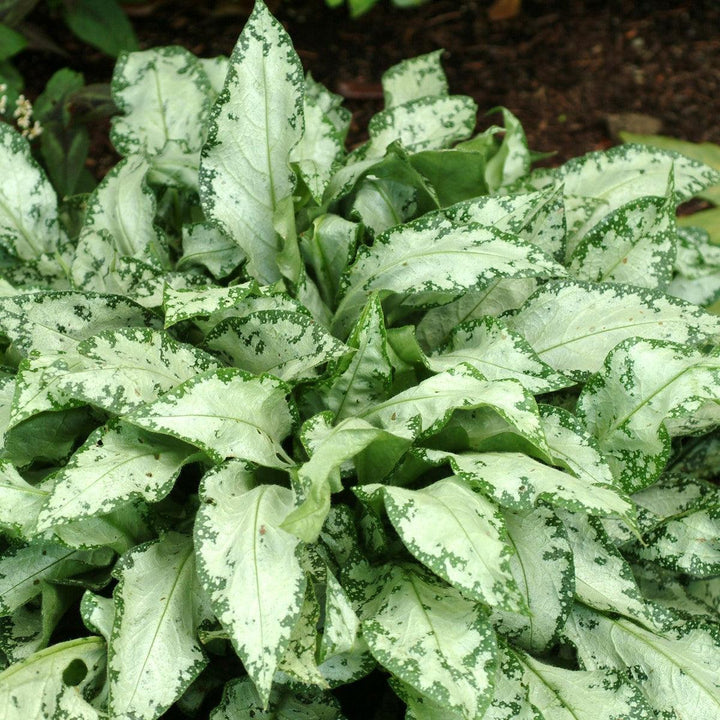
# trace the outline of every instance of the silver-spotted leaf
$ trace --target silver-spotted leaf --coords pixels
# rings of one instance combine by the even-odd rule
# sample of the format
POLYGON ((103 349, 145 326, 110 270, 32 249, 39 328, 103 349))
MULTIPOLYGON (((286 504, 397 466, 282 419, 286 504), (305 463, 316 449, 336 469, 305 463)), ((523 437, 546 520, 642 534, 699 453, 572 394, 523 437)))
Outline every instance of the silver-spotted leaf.
POLYGON ((139 498, 155 503, 169 493, 181 469, 196 451, 190 446, 166 437, 158 436, 122 422, 114 422, 91 433, 84 445, 75 452, 68 463, 55 475, 51 491, 45 498, 38 520, 38 529, 45 529, 84 518, 106 514, 139 498))
POLYGON ((293 507, 293 495, 289 489, 276 485, 254 485, 252 475, 242 463, 231 462, 206 475, 201 484, 201 506, 196 516, 195 527, 199 578, 216 615, 228 633, 265 706, 268 702, 275 672, 289 644, 293 630, 300 616, 305 594, 306 576, 295 555, 300 540, 279 527, 293 507))
POLYGON ((508 539, 502 516, 496 506, 459 479, 446 478, 416 491, 398 487, 385 486, 383 493, 388 516, 404 544, 417 559, 469 598, 475 599, 489 606, 509 611, 526 612, 516 581, 511 572, 512 546, 508 539))
POLYGON ((65 671, 71 667, 86 668, 86 675, 73 687, 73 692, 95 694, 101 684, 106 662, 106 643, 101 637, 85 637, 55 644, 36 653, 0 673, 0 714, 6 720, 26 720, 30 718, 62 718, 60 711, 64 702, 61 697, 68 687, 65 681, 65 671))
POLYGON ((704 431, 720 423, 720 413, 717 409, 720 375, 720 356, 716 353, 708 355, 700 351, 675 343, 630 339, 617 346, 608 356, 603 369, 586 384, 578 400, 577 414, 596 438, 616 478, 628 492, 636 491, 651 484, 659 475, 670 455, 670 436, 704 431))
POLYGON ((478 720, 491 701, 497 649, 494 634, 483 612, 476 603, 462 596, 460 592, 428 576, 395 565, 382 586, 382 596, 377 608, 362 624, 363 634, 375 658, 405 683, 435 701, 457 712, 466 720, 478 720))
POLYGON ((599 371, 608 352, 620 342, 632 336, 691 344, 696 344, 719 337, 720 321, 693 305, 652 290, 617 284, 592 284, 567 281, 546 284, 528 300, 514 317, 508 319, 509 326, 523 335, 541 358, 558 371, 582 373, 599 371))
POLYGON ((540 505, 534 511, 523 515, 507 512, 503 514, 509 545, 514 551, 509 558, 509 568, 524 601, 525 613, 509 612, 500 607, 493 607, 491 618, 499 632, 530 652, 542 655, 558 637, 573 604, 575 589, 573 556, 563 524, 549 508, 540 505))
POLYGON ((158 717, 177 700, 208 663, 196 634, 198 593, 193 545, 189 537, 172 532, 157 541, 137 546, 124 556, 113 572, 118 579, 113 595, 116 610, 108 652, 109 688, 109 706, 113 717, 122 720, 158 717))
POLYGON ((291 463, 280 442, 290 433, 294 417, 285 398, 289 388, 279 380, 270 376, 253 376, 234 368, 222 368, 197 375, 150 403, 139 407, 125 417, 125 421, 151 431, 171 435, 203 450, 217 461, 237 457, 271 467, 285 468, 291 463))
POLYGON ((0 195, 0 243, 7 252, 23 260, 37 259, 42 253, 53 252, 61 240, 61 232, 58 220, 57 199, 51 184, 38 164, 32 157, 29 142, 8 123, 0 123, 0 175, 3 179, 0 195))
POLYGON ((276 215, 285 214, 295 186, 295 177, 289 166, 290 153, 303 136, 303 105, 304 81, 301 63, 285 30, 261 1, 256 4, 231 56, 224 88, 212 110, 208 137, 200 165, 200 196, 205 214, 230 237, 235 238, 249 258, 248 272, 262 283, 271 283, 281 278, 278 257, 284 241, 294 241, 294 227, 288 228, 282 238, 275 227, 276 215))

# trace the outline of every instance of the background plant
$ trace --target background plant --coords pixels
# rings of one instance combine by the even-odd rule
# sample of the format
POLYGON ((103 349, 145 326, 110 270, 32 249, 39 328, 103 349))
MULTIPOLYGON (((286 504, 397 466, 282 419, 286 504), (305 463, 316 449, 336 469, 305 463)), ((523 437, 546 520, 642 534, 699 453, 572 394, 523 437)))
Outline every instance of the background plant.
POLYGON ((0 604, 0 640, 7 667, 0 676, 0 706, 7 717, 155 718, 172 708, 211 719, 261 717, 340 718, 343 685, 386 681, 407 706, 407 718, 591 718, 720 717, 717 622, 719 561, 716 468, 720 320, 701 309, 719 294, 719 264, 705 233, 676 227, 675 205, 719 182, 717 172, 678 154, 631 145, 579 158, 556 169, 530 172, 532 156, 517 118, 500 108, 503 123, 474 136, 476 108, 470 98, 449 94, 437 52, 404 62, 384 75, 385 108, 370 123, 368 143, 348 154, 342 144, 350 119, 337 97, 306 76, 282 27, 259 2, 230 59, 201 60, 177 47, 122 55, 113 78, 113 143, 124 159, 84 201, 58 199, 18 132, 0 125, 2 168, 18 181, 1 187, 0 236, 4 250, 0 322, 3 331, 0 604))

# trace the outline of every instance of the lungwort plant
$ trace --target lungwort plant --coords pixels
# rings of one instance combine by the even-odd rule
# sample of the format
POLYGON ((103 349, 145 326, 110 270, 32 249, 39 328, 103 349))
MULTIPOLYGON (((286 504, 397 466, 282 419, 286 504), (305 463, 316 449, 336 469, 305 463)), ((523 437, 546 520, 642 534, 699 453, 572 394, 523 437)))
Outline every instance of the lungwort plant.
POLYGON ((343 142, 350 118, 335 96, 303 72, 288 36, 259 1, 230 59, 201 60, 176 46, 123 55, 112 84, 120 111, 111 138, 124 159, 89 196, 59 202, 19 133, 0 125, 1 328, 3 333, 0 600, 0 714, 3 718, 152 719, 171 711, 213 720, 405 717, 409 720, 626 720, 720 718, 720 493, 716 481, 720 456, 720 319, 701 309, 720 294, 720 257, 703 232, 676 226, 675 206, 719 181, 712 169, 670 152, 630 144, 533 173, 524 132, 513 114, 473 138, 476 108, 468 97, 450 95, 437 52, 396 65, 383 78, 386 108, 371 120, 368 143, 347 154, 343 142))

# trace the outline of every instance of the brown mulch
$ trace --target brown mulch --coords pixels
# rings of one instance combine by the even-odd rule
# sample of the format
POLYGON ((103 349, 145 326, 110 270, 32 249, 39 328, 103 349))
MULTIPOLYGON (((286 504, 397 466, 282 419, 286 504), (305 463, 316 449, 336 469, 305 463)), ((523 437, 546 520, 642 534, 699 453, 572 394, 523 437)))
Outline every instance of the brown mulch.
MULTIPOLYGON (((654 119, 661 132, 694 141, 720 142, 720 4, 717 0, 686 0, 682 2, 598 0, 572 1, 524 0, 521 13, 512 19, 491 22, 487 13, 491 0, 433 0, 422 7, 406 10, 395 8, 384 0, 360 19, 350 19, 345 8, 328 9, 321 0, 269 0, 270 8, 289 30, 304 66, 320 81, 345 96, 354 117, 348 144, 362 142, 369 117, 381 107, 380 79, 384 70, 401 59, 445 47, 444 61, 452 92, 472 95, 480 109, 480 129, 491 123, 484 112, 503 104, 522 120, 532 149, 557 152, 553 163, 615 142, 607 120, 615 114, 638 113, 654 119)), ((230 53, 251 9, 250 0, 230 0, 202 3, 191 0, 158 0, 126 6, 143 48, 179 43, 202 57, 230 53)), ((108 82, 114 61, 80 44, 55 18, 34 15, 69 55, 23 54, 18 63, 28 82, 31 96, 40 92, 51 72, 64 64, 84 73, 88 82, 108 82)), ((98 176, 115 162, 102 130, 97 130, 91 154, 98 176)))

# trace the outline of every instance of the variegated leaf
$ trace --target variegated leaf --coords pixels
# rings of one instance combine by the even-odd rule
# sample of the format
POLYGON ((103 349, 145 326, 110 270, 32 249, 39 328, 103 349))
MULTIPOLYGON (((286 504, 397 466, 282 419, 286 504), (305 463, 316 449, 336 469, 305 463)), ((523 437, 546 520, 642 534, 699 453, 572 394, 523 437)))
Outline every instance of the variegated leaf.
POLYGON ((370 139, 367 145, 360 149, 359 158, 382 157, 390 144, 397 141, 410 153, 447 147, 458 141, 468 138, 475 126, 477 107, 475 103, 470 97, 458 95, 450 96, 426 96, 391 107, 376 114, 370 121, 368 128, 370 139))
POLYGON ((169 286, 165 286, 163 297, 163 307, 165 314, 165 327, 168 328, 183 321, 207 317, 235 307, 241 303, 254 289, 254 285, 250 283, 225 287, 211 286, 196 288, 184 288, 176 289, 169 286))
POLYGON ((519 194, 499 195, 483 195, 459 202, 443 210, 443 214, 456 224, 465 225, 472 223, 495 227, 497 229, 517 236, 521 239, 535 244, 551 256, 559 259, 563 258, 566 231, 563 198, 559 188, 549 187, 540 191, 519 194))
POLYGON ((625 678, 622 672, 610 669, 586 670, 571 670, 542 662, 529 655, 516 653, 523 668, 523 680, 527 684, 529 700, 540 713, 543 718, 557 720, 654 720, 657 716, 634 683, 625 678))
POLYGON ((538 287, 538 281, 534 278, 503 278, 491 281, 481 290, 469 290, 456 300, 436 308, 431 308, 420 321, 416 327, 417 338, 423 347, 429 349, 436 349, 447 343, 454 328, 461 323, 480 320, 486 316, 497 317, 507 312, 520 308, 538 287))
POLYGON ((588 605, 600 610, 623 614, 645 623, 650 622, 650 615, 638 587, 629 564, 614 545, 597 519, 587 517, 583 512, 558 512, 566 530, 573 557, 575 576, 575 590, 577 598, 588 605))
POLYGON ((149 433, 131 425, 114 422, 93 432, 82 447, 75 452, 68 463, 55 476, 51 492, 46 495, 36 526, 42 530, 83 518, 106 514, 139 498, 156 503, 169 493, 181 469, 195 453, 194 448, 176 441, 149 433))
POLYGON ((505 418, 522 434, 540 447, 546 448, 534 399, 518 381, 512 379, 488 381, 469 365, 461 364, 454 368, 438 374, 401 393, 358 414, 360 418, 397 436, 411 440, 429 437, 442 429, 456 410, 465 409, 487 408, 505 418))
POLYGON ((382 77, 382 84, 385 108, 390 108, 428 96, 446 96, 448 92, 448 83, 440 61, 443 50, 437 50, 432 52, 402 61, 385 72, 382 77))
POLYGON ((604 217, 620 206, 644 196, 665 196, 668 186, 668 180, 672 171, 676 201, 687 200, 713 184, 720 182, 720 176, 710 168, 676 153, 630 144, 613 147, 609 151, 594 152, 571 160, 559 168, 531 175, 528 184, 533 189, 543 188, 549 184, 562 183, 566 197, 592 198, 595 202, 592 210, 588 213, 581 209, 579 213, 569 206, 568 227, 573 229, 568 249, 571 253, 577 242, 604 217))
POLYGON ((88 590, 83 594, 80 605, 80 611, 83 622, 89 631, 99 634, 108 642, 111 636, 115 618, 116 609, 113 599, 92 592, 88 590))
POLYGON ((154 542, 138 546, 124 556, 114 571, 118 583, 113 594, 116 609, 108 651, 109 691, 109 706, 112 716, 120 720, 158 717, 177 700, 208 662, 196 637, 198 593, 192 540, 186 536, 173 532, 154 542))
POLYGON ((435 372, 442 372, 464 361, 473 366, 489 380, 512 378, 518 380, 533 394, 548 392, 569 386, 574 382, 556 372, 538 357, 524 338, 506 327, 502 322, 491 317, 485 317, 479 320, 467 321, 453 328, 446 344, 427 357, 427 364, 435 372))
POLYGON ((0 615, 9 614, 38 595, 42 589, 41 583, 62 580, 98 567, 106 566, 114 559, 114 553, 108 548, 91 551, 79 551, 61 544, 47 541, 38 541, 28 545, 15 547, 4 552, 0 560, 0 615))
POLYGON ((686 717, 720 718, 720 677, 717 671, 720 661, 720 643, 714 630, 704 628, 701 624, 686 622, 661 634, 644 628, 627 619, 609 617, 577 605, 570 616, 565 632, 571 642, 576 646, 580 660, 587 669, 612 668, 628 675, 642 690, 650 703, 663 718, 686 717))
POLYGON ((124 418, 128 422, 151 431, 170 435, 202 449, 218 462, 231 457, 238 457, 270 467, 286 468, 291 462, 280 443, 290 432, 293 420, 292 412, 285 399, 289 388, 279 380, 270 376, 253 376, 234 368, 222 368, 197 375, 162 396, 155 401, 139 407, 124 418))
POLYGON ((350 349, 330 334, 305 314, 280 310, 254 311, 239 318, 230 318, 219 323, 207 336, 205 342, 210 349, 217 351, 233 365, 253 374, 269 373, 286 381, 301 381, 318 377, 318 366, 337 359, 350 349))
POLYGON ((58 388, 68 397, 82 400, 118 415, 126 414, 143 403, 153 402, 162 393, 203 372, 218 368, 219 364, 215 359, 195 347, 175 341, 167 333, 145 328, 127 328, 100 333, 79 343, 76 350, 85 360, 81 367, 65 374, 58 380, 58 388))
POLYGON ((322 107, 311 94, 305 93, 303 109, 304 117, 304 135, 290 152, 289 160, 297 166, 301 177, 308 188, 313 198, 319 205, 322 201, 323 194, 329 182, 334 167, 341 159, 344 154, 343 138, 333 123, 326 115, 322 107))
POLYGON ((28 539, 35 534, 38 513, 48 494, 48 488, 44 486, 38 486, 28 483, 8 461, 0 461, 0 527, 4 531, 24 539, 28 539))
POLYGON ((72 688, 75 693, 95 694, 101 684, 106 662, 106 643, 101 637, 85 637, 55 644, 34 654, 22 661, 11 666, 0 674, 0 714, 6 720, 26 720, 30 718, 62 718, 61 710, 67 701, 61 698, 66 690, 65 673, 69 668, 85 669, 86 675, 72 688))
POLYGON ((546 285, 529 298, 515 316, 508 319, 509 326, 524 336, 542 360, 561 372, 587 373, 599 371, 607 353, 620 342, 632 336, 691 344, 696 344, 716 338, 720 335, 720 320, 690 304, 655 291, 614 284, 592 284, 569 281, 561 281, 546 285))
POLYGON ((357 350, 345 360, 336 364, 329 378, 315 387, 314 392, 318 394, 323 406, 332 411, 338 420, 354 415, 367 409, 373 404, 386 398, 392 379, 392 369, 389 359, 385 323, 381 304, 377 296, 373 295, 368 301, 347 341, 348 346, 357 350))
POLYGON ((454 472, 482 492, 491 497, 501 506, 516 512, 526 512, 534 509, 540 500, 557 507, 563 507, 596 515, 618 515, 622 517, 632 517, 633 509, 629 500, 612 486, 604 483, 589 483, 587 477, 579 477, 542 463, 521 452, 446 453, 442 451, 428 450, 424 455, 434 462, 449 462, 454 472))
POLYGON ((113 72, 112 89, 113 100, 122 114, 113 118, 111 139, 116 150, 122 155, 145 154, 152 157, 164 149, 169 141, 175 141, 183 153, 194 155, 195 168, 199 164, 199 152, 205 139, 203 129, 207 123, 210 107, 211 85, 202 64, 192 53, 179 46, 171 46, 124 54, 120 57, 113 72))
POLYGON ((90 197, 71 270, 75 286, 87 290, 112 291, 108 284, 119 282, 113 278, 117 258, 129 257, 163 266, 167 266, 169 259, 165 236, 154 224, 156 205, 155 197, 146 180, 149 164, 143 155, 132 155, 118 164, 106 177, 90 197))
POLYGON ((383 493, 388 516, 406 547, 417 559, 468 597, 505 611, 527 612, 511 569, 512 546, 509 542, 502 516, 495 505, 456 478, 446 478, 416 491, 398 487, 384 486, 383 493))
POLYGON ((491 701, 497 652, 495 636, 484 615, 476 603, 463 597, 458 591, 443 584, 429 576, 424 576, 412 570, 394 566, 385 581, 379 606, 362 624, 363 634, 373 654, 381 664, 405 683, 437 703, 457 712, 466 720, 479 719, 491 701))
POLYGON ((0 177, 4 178, 0 192, 0 243, 8 253, 23 260, 37 259, 42 253, 52 253, 62 239, 57 210, 57 199, 51 184, 38 164, 32 157, 29 142, 8 123, 0 123, 0 177))
POLYGON ((636 491, 651 484, 660 474, 670 454, 670 436, 705 430, 720 423, 720 412, 715 408, 719 398, 720 357, 717 353, 710 355, 673 343, 635 339, 629 339, 614 349, 606 359, 604 368, 587 383, 578 399, 577 414, 596 438, 615 476, 628 492, 636 491), (702 411, 708 408, 710 412, 705 416, 702 411))
POLYGON ((278 527, 293 507, 292 491, 277 485, 255 485, 252 475, 242 463, 233 462, 207 474, 203 479, 200 490, 202 503, 196 517, 195 532, 200 580, 218 619, 227 631, 265 706, 269 700, 274 674, 289 644, 293 629, 299 619, 305 593, 306 577, 295 554, 300 540, 278 527))
POLYGON ((410 445, 406 439, 395 437, 361 419, 352 417, 347 418, 334 427, 330 426, 327 414, 314 416, 304 424, 302 433, 306 446, 308 435, 315 435, 312 444, 307 449, 311 456, 309 460, 298 468, 296 480, 296 498, 299 504, 284 520, 282 527, 306 542, 315 542, 330 509, 330 492, 340 492, 343 488, 340 478, 340 467, 375 443, 382 446, 379 450, 383 455, 397 458, 410 445))
POLYGON ((361 229, 358 223, 349 221, 338 215, 326 214, 315 219, 311 230, 301 237, 301 249, 305 262, 312 267, 321 296, 328 306, 334 306, 341 276, 349 264, 355 251, 361 229))
POLYGON ((226 683, 220 704, 210 713, 209 720, 346 720, 335 700, 329 693, 314 692, 304 695, 280 690, 273 692, 268 703, 262 699, 248 678, 244 678, 226 683))
POLYGON ((12 341, 16 349, 25 357, 34 349, 45 355, 75 351, 78 342, 102 331, 137 326, 157 327, 158 323, 152 315, 134 302, 120 296, 78 292, 56 292, 52 291, 0 298, 0 326, 12 341))
POLYGON ((573 556, 563 524, 551 510, 542 506, 527 514, 503 513, 508 539, 508 544, 515 551, 509 558, 509 568, 527 609, 525 613, 509 612, 498 605, 492 608, 491 619, 499 633, 512 638, 513 642, 533 653, 542 654, 558 638, 574 600, 575 588, 573 556))
POLYGON ((344 275, 341 290, 343 294, 333 324, 341 331, 355 320, 370 293, 380 291, 409 294, 415 306, 441 305, 458 297, 468 290, 476 290, 501 277, 562 277, 566 272, 538 248, 492 228, 471 224, 458 228, 439 216, 431 216, 386 232, 377 238, 372 248, 361 248, 355 262, 344 275), (458 257, 462 257, 462 263, 458 265, 458 257))
MULTIPOLYGON (((678 517, 670 517, 649 532, 643 534, 642 542, 627 550, 631 555, 641 560, 675 570, 696 578, 710 578, 720 574, 720 502, 713 506, 684 513, 678 517)), ((642 505, 642 498, 637 501, 642 505)))
POLYGON ((500 189, 509 185, 519 178, 524 176, 529 172, 531 161, 531 154, 528 147, 525 133, 518 119, 507 108, 501 107, 504 125, 504 134, 498 150, 487 162, 485 172, 485 178, 491 193, 495 193, 500 189))
POLYGON ((303 136, 303 107, 304 81, 301 63, 286 32, 261 0, 256 4, 232 54, 224 88, 212 111, 208 136, 200 167, 200 196, 205 214, 230 237, 235 238, 249 258, 248 272, 262 283, 271 283, 281 278, 278 257, 284 242, 294 242, 294 222, 280 234, 276 228, 276 218, 287 213, 287 204, 291 202, 296 180, 289 166, 290 153, 303 136))
POLYGON ((246 258, 245 254, 233 239, 224 235, 220 229, 208 222, 204 222, 183 226, 182 243, 183 253, 177 263, 177 269, 182 270, 198 266, 206 268, 215 278, 224 278, 231 274, 246 258))
POLYGON ((588 232, 575 249, 568 265, 571 275, 580 280, 623 283, 638 287, 666 289, 672 277, 676 242, 676 228, 673 203, 670 198, 643 197, 620 207, 605 218, 588 232))

